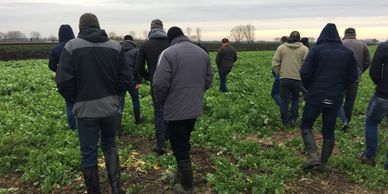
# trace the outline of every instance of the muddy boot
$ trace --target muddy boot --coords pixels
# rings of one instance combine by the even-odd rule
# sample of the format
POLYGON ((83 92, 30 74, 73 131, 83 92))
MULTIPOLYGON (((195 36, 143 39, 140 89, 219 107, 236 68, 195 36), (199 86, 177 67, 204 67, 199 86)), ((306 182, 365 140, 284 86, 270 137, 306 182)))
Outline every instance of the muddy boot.
POLYGON ((121 187, 120 182, 120 174, 119 157, 116 148, 111 148, 104 151, 104 157, 106 165, 106 168, 108 176, 108 180, 111 186, 112 194, 125 194, 125 192, 123 188, 121 187))
POLYGON ((323 140, 322 148, 321 153, 321 160, 320 171, 323 172, 326 170, 326 164, 332 153, 334 146, 334 140, 323 140))
POLYGON ((136 125, 140 124, 144 122, 144 118, 140 115, 140 109, 136 108, 133 108, 133 111, 135 119, 135 123, 136 125))
POLYGON ((87 193, 90 194, 100 194, 99 181, 98 167, 97 166, 93 166, 91 167, 85 168, 82 170, 86 187, 87 187, 87 193))
MULTIPOLYGON (((174 189, 175 193, 182 194, 189 194, 193 193, 193 184, 192 186, 193 181, 193 177, 192 164, 190 159, 186 160, 178 161, 177 164, 179 171, 180 169, 181 175, 180 183, 175 184, 174 189)), ((178 175, 177 177, 177 182, 178 180, 178 175)))
POLYGON ((305 148, 309 156, 309 159, 305 161, 305 162, 302 167, 304 169, 310 169, 312 168, 320 165, 320 161, 318 156, 317 153, 316 144, 314 136, 311 129, 302 129, 302 136, 305 148))

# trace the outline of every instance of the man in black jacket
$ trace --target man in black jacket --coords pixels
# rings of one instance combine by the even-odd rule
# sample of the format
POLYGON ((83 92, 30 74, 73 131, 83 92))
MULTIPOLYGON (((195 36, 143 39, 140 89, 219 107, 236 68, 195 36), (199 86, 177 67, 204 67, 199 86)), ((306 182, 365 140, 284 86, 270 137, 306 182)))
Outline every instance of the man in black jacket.
MULTIPOLYGON (((163 29, 163 23, 158 19, 156 19, 151 22, 151 30, 148 36, 149 40, 146 41, 140 48, 136 64, 136 71, 140 73, 141 77, 140 79, 145 79, 150 81, 150 85, 152 86, 154 74, 158 60, 158 58, 162 51, 166 49, 169 45, 166 32, 163 29), (145 67, 147 61, 147 71, 145 67)), ((163 112, 158 108, 156 106, 153 88, 151 86, 151 94, 153 103, 154 113, 154 122, 156 133, 156 145, 153 150, 155 152, 159 155, 165 154, 166 127, 164 123, 163 112)))
POLYGON ((334 136, 334 130, 338 113, 343 100, 343 90, 357 80, 357 63, 352 51, 343 46, 335 24, 327 24, 320 34, 317 42, 317 46, 310 50, 300 71, 300 75, 304 86, 308 90, 301 125, 301 132, 305 148, 310 158, 304 163, 303 168, 308 169, 319 165, 321 172, 325 170, 326 164, 333 151, 335 139, 334 136), (322 127, 323 142, 320 161, 317 155, 316 144, 312 130, 313 125, 316 119, 322 113, 323 122, 322 127))
POLYGON ((77 119, 78 125, 78 133, 82 158, 81 162, 83 174, 88 193, 100 193, 99 185, 98 162, 98 143, 101 136, 101 146, 104 153, 104 157, 109 181, 112 189, 112 193, 124 193, 119 181, 120 175, 119 157, 117 151, 115 141, 115 130, 117 126, 117 119, 119 102, 118 93, 128 90, 131 83, 132 77, 128 67, 124 61, 124 57, 119 44, 115 41, 109 40, 104 30, 101 30, 96 15, 89 13, 85 13, 80 17, 79 28, 80 31, 78 37, 70 41, 66 44, 61 56, 56 78, 57 86, 60 93, 65 99, 74 103, 73 111, 77 119))
MULTIPOLYGON (((372 80, 376 86, 376 90, 374 95, 371 99, 368 106, 366 115, 365 124, 365 143, 366 147, 364 152, 358 155, 357 154, 357 159, 364 163, 375 166, 376 162, 375 160, 377 152, 378 144, 378 129, 377 127, 381 122, 384 117, 388 115, 388 42, 380 44, 377 48, 374 55, 370 69, 370 76, 372 80)), ((385 170, 388 170, 388 159, 384 166, 385 170)), ((388 158, 388 151, 387 156, 388 158)))

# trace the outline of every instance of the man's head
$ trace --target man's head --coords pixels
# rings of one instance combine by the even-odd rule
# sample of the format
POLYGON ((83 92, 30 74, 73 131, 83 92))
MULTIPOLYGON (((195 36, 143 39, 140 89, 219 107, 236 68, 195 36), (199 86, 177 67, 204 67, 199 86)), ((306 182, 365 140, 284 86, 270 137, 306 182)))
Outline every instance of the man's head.
POLYGON ((154 21, 153 19, 150 26, 151 30, 154 29, 159 29, 163 30, 163 25, 162 21, 158 19, 154 19, 154 21))
POLYGON ((171 27, 168 31, 167 34, 167 38, 170 43, 171 43, 172 40, 176 37, 184 35, 183 31, 178 27, 174 26, 175 27, 171 27))
POLYGON ((97 16, 91 13, 85 13, 80 17, 79 24, 79 30, 81 31, 91 27, 100 29, 99 20, 98 22, 97 16))
POLYGON ((286 36, 282 36, 280 40, 282 42, 280 43, 285 43, 287 41, 288 37, 286 36))
POLYGON ((124 40, 134 41, 133 37, 130 35, 125 35, 124 38, 124 40))
POLYGON ((297 31, 292 31, 290 34, 290 35, 287 40, 287 42, 300 42, 300 33, 297 31))
POLYGON ((348 28, 346 29, 344 35, 345 33, 345 37, 348 36, 356 36, 356 32, 354 28, 348 28))
POLYGON ((221 40, 222 44, 230 43, 228 42, 230 41, 226 38, 224 38, 221 40))

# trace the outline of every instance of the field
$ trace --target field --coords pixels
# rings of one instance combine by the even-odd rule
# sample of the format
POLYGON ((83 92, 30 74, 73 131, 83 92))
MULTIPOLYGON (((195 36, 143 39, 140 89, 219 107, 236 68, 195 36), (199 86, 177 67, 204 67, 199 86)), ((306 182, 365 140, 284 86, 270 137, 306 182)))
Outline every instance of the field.
MULTIPOLYGON (((198 193, 388 193, 388 174, 383 169, 388 136, 385 120, 379 137, 380 141, 377 166, 373 168, 359 163, 353 156, 364 148, 363 125, 367 104, 374 91, 374 87, 366 72, 359 89, 353 120, 348 133, 342 133, 338 126, 336 132, 336 144, 334 155, 330 158, 327 172, 321 174, 316 172, 305 172, 300 168, 306 156, 303 149, 299 128, 281 130, 278 109, 270 95, 270 91, 273 79, 270 68, 273 51, 239 52, 239 59, 228 79, 229 92, 224 94, 218 92, 218 76, 216 71, 214 85, 206 94, 205 115, 198 120, 192 136, 192 156, 194 163, 194 185, 198 193)), ((83 193, 84 189, 82 176, 80 170, 80 154, 77 133, 67 129, 64 99, 57 93, 54 81, 54 75, 47 67, 47 60, 24 60, 16 61, 0 62, 0 193, 83 193)), ((129 193, 173 193, 171 175, 175 168, 175 162, 171 152, 159 158, 151 152, 154 142, 154 133, 152 119, 151 99, 148 85, 143 85, 141 92, 142 113, 146 118, 146 123, 136 127, 132 115, 130 101, 127 97, 123 125, 124 134, 118 141, 122 173, 122 181, 129 193)), ((108 192, 109 187, 105 173, 102 154, 100 153, 100 172, 104 193, 108 192)), ((322 138, 319 134, 321 125, 319 120, 315 126, 316 138, 320 147, 322 138)), ((214 62, 215 53, 210 53, 214 62)), ((371 47, 372 52, 376 47, 371 47)))

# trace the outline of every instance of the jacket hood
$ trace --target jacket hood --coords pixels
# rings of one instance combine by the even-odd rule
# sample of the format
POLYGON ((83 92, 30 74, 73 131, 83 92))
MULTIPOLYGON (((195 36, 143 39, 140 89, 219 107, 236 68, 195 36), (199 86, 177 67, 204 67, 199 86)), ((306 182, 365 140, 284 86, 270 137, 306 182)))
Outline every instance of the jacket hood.
POLYGON ((151 29, 151 30, 148 35, 148 38, 151 39, 167 39, 167 34, 164 30, 160 29, 158 29, 154 28, 156 29, 151 29))
POLYGON ((296 42, 292 43, 287 42, 285 43, 284 44, 284 45, 290 48, 298 48, 304 45, 300 42, 296 42))
POLYGON ((192 42, 188 39, 189 38, 184 35, 179 35, 181 36, 178 36, 172 39, 171 43, 169 44, 172 45, 185 41, 187 41, 192 42))
POLYGON ((128 40, 123 40, 125 41, 121 41, 120 44, 123 50, 126 51, 130 50, 136 47, 137 46, 135 42, 128 40))
POLYGON ((66 42, 74 38, 75 37, 72 29, 70 25, 64 24, 65 25, 61 25, 59 29, 58 36, 59 42, 66 42))
POLYGON ((333 42, 342 44, 341 39, 339 35, 338 31, 335 24, 329 23, 323 28, 323 29, 317 41, 317 44, 315 45, 319 45, 323 43, 329 42, 333 42))
POLYGON ((109 39, 105 31, 97 28, 87 28, 79 32, 78 37, 79 38, 83 39, 87 41, 95 43, 104 42, 108 41, 109 39))

